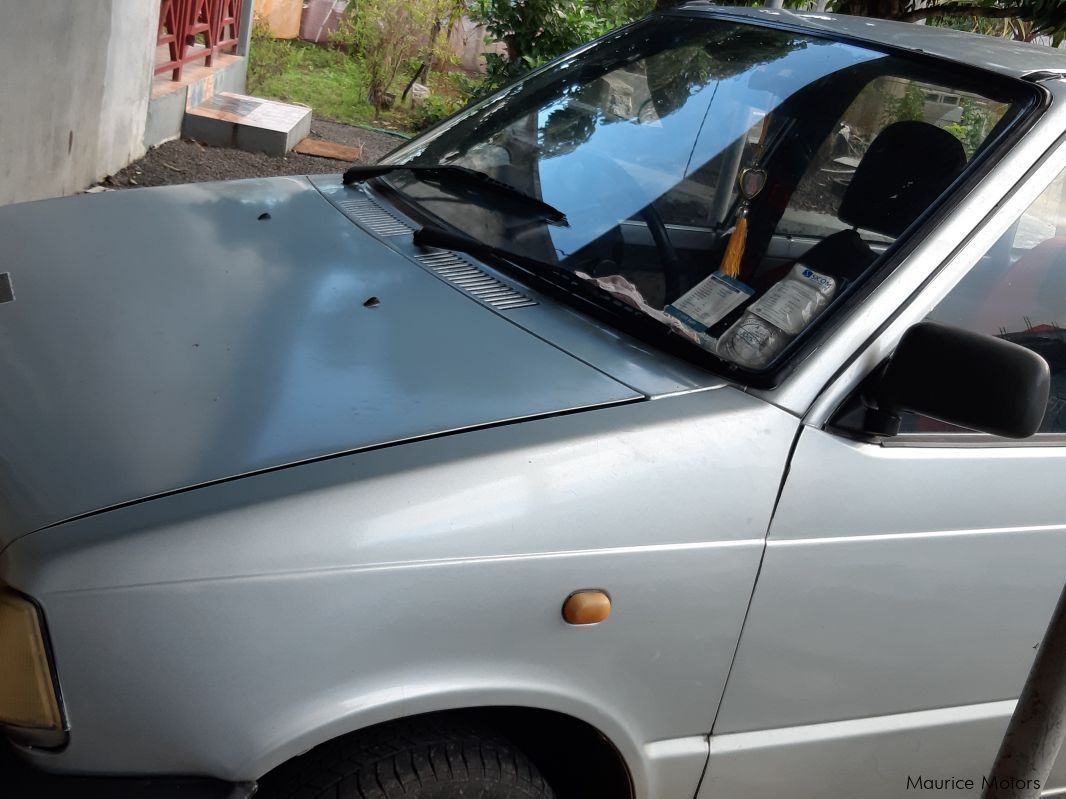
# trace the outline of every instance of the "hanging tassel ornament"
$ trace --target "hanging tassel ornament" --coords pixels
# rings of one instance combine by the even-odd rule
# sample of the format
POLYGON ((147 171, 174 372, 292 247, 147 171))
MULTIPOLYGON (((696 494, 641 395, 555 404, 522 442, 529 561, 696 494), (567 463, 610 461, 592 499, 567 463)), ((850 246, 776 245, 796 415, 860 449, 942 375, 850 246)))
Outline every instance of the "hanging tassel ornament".
POLYGON ((716 353, 719 333, 724 329, 719 324, 729 325, 730 314, 750 300, 756 291, 740 279, 749 229, 748 215, 752 200, 761 193, 767 182, 767 172, 760 166, 765 152, 771 117, 767 114, 763 119, 761 135, 752 165, 740 171, 737 180, 739 195, 733 227, 718 269, 664 307, 664 311, 675 318, 690 331, 694 331, 701 347, 716 353))
POLYGON ((740 199, 735 218, 735 225, 721 262, 719 271, 728 277, 736 279, 740 277, 748 232, 748 213, 751 202, 763 189, 767 181, 767 172, 760 166, 765 153, 771 121, 771 115, 767 114, 763 117, 759 140, 752 166, 741 170, 737 178, 740 199))
POLYGON ((748 225, 747 218, 747 205, 743 204, 737 211, 735 226, 728 243, 720 267, 720 271, 727 276, 733 278, 740 278, 741 264, 745 249, 748 225))
POLYGON ((722 273, 732 278, 739 278, 748 232, 748 213, 751 201, 763 190, 767 180, 766 171, 759 167, 743 169, 738 177, 738 186, 741 199, 736 213, 734 229, 726 248, 720 268, 722 273))

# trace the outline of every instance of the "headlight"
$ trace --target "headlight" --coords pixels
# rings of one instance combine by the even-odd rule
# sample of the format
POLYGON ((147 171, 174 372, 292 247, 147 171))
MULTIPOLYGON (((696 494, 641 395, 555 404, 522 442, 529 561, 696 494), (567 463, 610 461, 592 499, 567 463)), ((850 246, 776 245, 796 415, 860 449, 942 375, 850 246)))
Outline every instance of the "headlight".
POLYGON ((9 731, 31 743, 48 746, 62 742, 63 723, 39 614, 35 605, 27 599, 8 591, 0 591, 0 725, 9 725, 9 731))

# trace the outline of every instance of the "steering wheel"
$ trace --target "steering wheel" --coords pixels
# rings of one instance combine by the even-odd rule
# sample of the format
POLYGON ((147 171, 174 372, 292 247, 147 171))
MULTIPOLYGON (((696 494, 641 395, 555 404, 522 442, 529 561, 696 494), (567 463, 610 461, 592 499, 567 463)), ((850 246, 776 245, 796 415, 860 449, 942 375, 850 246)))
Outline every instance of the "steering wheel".
POLYGON ((666 302, 676 300, 681 294, 681 285, 680 262, 675 248, 670 240, 665 223, 653 202, 643 208, 638 214, 647 225, 663 265, 666 302))
MULTIPOLYGON (((681 271, 679 258, 676 249, 670 240, 666 224, 652 201, 636 214, 647 226, 663 269, 666 302, 674 301, 681 293, 681 271)), ((601 183, 613 186, 616 191, 640 197, 641 191, 639 185, 618 163, 606 156, 585 147, 581 154, 585 163, 581 166, 592 167, 599 174, 601 183), (609 173, 610 179, 605 180, 603 176, 609 173)))

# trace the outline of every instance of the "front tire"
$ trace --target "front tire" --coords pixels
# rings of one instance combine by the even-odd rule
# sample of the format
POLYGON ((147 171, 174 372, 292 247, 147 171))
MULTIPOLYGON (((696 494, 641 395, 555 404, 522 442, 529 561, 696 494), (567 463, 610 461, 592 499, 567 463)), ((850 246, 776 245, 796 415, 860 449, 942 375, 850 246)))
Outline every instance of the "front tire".
POLYGON ((473 727, 439 726, 422 723, 400 723, 375 731, 354 734, 325 744, 283 765, 263 778, 255 799, 459 799, 555 799, 554 793, 535 765, 518 749, 492 731, 473 727))

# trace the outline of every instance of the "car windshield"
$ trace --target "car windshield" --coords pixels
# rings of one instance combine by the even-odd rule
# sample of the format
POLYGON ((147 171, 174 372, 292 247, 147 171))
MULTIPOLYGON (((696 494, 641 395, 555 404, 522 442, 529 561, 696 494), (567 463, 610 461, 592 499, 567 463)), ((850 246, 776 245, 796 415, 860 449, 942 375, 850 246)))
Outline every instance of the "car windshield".
POLYGON ((433 220, 493 248, 572 273, 609 307, 619 300, 658 322, 654 327, 737 367, 758 371, 772 368, 804 333, 873 267, 882 254, 952 185, 983 145, 1016 120, 1032 95, 1008 79, 839 41, 719 19, 665 15, 621 30, 597 45, 559 61, 468 110, 395 153, 390 163, 415 165, 453 164, 480 172, 561 210, 569 224, 542 218, 473 185, 423 179, 416 170, 397 170, 384 179, 433 220))

